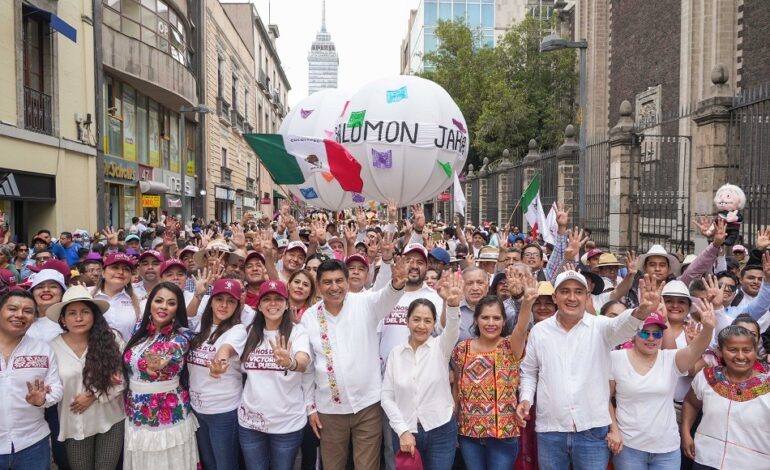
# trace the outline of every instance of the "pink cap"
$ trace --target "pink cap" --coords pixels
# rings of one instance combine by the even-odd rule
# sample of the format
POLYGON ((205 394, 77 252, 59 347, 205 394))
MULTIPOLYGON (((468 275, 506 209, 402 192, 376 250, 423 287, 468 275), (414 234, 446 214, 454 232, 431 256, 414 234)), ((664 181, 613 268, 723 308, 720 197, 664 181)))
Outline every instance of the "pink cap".
POLYGON ((66 261, 55 259, 49 259, 41 266, 35 266, 33 265, 29 266, 30 271, 37 273, 43 270, 48 269, 54 270, 60 272, 64 278, 66 283, 68 281, 71 275, 71 270, 69 266, 66 261))
POLYGON ((282 281, 278 280, 269 280, 261 284, 258 294, 259 298, 262 298, 262 296, 272 293, 278 294, 284 298, 288 299, 288 293, 286 285, 282 281))
POLYGON ((597 248, 592 248, 594 249, 589 250, 586 255, 586 259, 589 259, 596 256, 603 254, 603 252, 602 250, 597 248))
POLYGON ((132 257, 125 253, 118 252, 108 255, 105 261, 105 267, 107 267, 116 264, 123 264, 134 270, 135 263, 132 257))
POLYGON ((242 300, 241 299, 242 291, 242 287, 240 281, 233 279, 220 279, 215 281, 212 288, 211 297, 224 293, 230 295, 238 301, 242 300))
POLYGON ((102 263, 104 262, 102 255, 98 252, 97 252, 91 251, 93 252, 89 252, 85 259, 85 261, 92 261, 102 263))
POLYGON ((356 253, 349 256, 345 259, 345 265, 348 266, 353 262, 356 261, 360 262, 365 265, 363 266, 369 267, 369 263, 367 259, 367 258, 360 254, 356 253))
POLYGON ((164 262, 164 258, 161 253, 155 250, 146 250, 140 254, 139 258, 138 258, 140 262, 145 258, 150 257, 152 257, 162 263, 164 262))
POLYGON ((287 246, 285 250, 285 252, 287 252, 294 249, 301 249, 306 255, 307 253, 307 248, 303 242, 299 241, 291 241, 287 246))
POLYGON ((184 255, 186 253, 190 253, 194 254, 198 252, 199 251, 198 247, 197 247, 193 245, 187 245, 178 252, 178 258, 181 259, 184 255))
POLYGON ((661 315, 656 312, 652 312, 644 321, 643 326, 654 325, 658 325, 662 329, 667 329, 667 325, 665 319, 661 315))
POLYGON ((187 266, 180 260, 175 258, 171 258, 164 261, 161 266, 160 271, 160 275, 162 275, 168 270, 174 267, 178 267, 182 269, 183 273, 187 271, 187 266))
POLYGON ((415 453, 413 457, 410 453, 400 451, 395 458, 395 466, 396 470, 423 470, 423 466, 422 462, 421 457, 417 449, 415 447, 415 453))
POLYGON ((266 260, 264 256, 261 252, 256 251, 252 251, 247 254, 247 255, 245 259, 244 264, 248 263, 250 260, 256 258, 260 260, 263 264, 266 264, 266 260))
POLYGON ((428 252, 426 248, 422 245, 418 243, 413 243, 406 246, 403 251, 401 255, 405 255, 411 252, 418 251, 427 261, 428 257, 428 252))
POLYGON ((741 245, 734 245, 732 251, 734 252, 732 253, 740 252, 747 253, 748 251, 745 246, 741 245))

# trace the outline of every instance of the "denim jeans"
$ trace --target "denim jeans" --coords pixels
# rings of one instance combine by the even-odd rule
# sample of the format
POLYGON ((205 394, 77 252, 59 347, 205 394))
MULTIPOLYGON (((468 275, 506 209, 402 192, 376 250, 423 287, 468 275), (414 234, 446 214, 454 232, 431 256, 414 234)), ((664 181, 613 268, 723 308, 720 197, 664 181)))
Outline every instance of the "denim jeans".
POLYGON ((0 455, 0 470, 50 470, 51 452, 49 440, 49 436, 46 437, 29 447, 17 452, 13 452, 10 454, 0 455))
POLYGON ((199 425, 196 436, 201 462, 206 470, 239 470, 238 455, 238 420, 237 409, 229 412, 214 414, 203 414, 195 412, 199 425))
POLYGON ((297 431, 283 434, 269 434, 238 426, 239 439, 247 470, 292 470, 298 451, 303 439, 304 428, 297 431))
MULTIPOLYGON (((457 440, 457 423, 453 416, 447 423, 429 431, 423 429, 422 425, 418 424, 418 432, 414 435, 416 442, 416 446, 421 456, 423 466, 425 470, 450 470, 453 465, 457 440)), ((394 457, 400 451, 400 442, 399 437, 395 432, 391 432, 394 457)))
POLYGON ((617 455, 613 456, 613 463, 616 470, 679 470, 681 462, 680 449, 665 453, 650 453, 634 449, 624 446, 622 451, 617 455))
POLYGON ((459 436, 460 449, 466 468, 484 470, 511 470, 517 457, 519 448, 519 437, 502 439, 492 438, 471 438, 463 436, 459 436))
POLYGON ((571 468, 575 470, 588 470, 605 469, 609 463, 610 453, 605 439, 609 428, 604 426, 586 430, 581 432, 537 432, 538 459, 540 470, 562 470, 571 468))

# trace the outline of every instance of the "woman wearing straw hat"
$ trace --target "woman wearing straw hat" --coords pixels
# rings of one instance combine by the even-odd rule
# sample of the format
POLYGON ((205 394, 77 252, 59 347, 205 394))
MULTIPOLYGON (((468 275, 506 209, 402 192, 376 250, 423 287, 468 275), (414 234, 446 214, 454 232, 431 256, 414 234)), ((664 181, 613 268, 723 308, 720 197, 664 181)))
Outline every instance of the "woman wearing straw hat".
POLYGON ((110 328, 103 315, 111 306, 106 300, 94 300, 86 288, 82 286, 73 286, 65 292, 62 301, 47 308, 46 317, 62 326, 64 333, 53 340, 50 345, 56 356, 63 387, 63 398, 58 410, 60 426, 58 435, 51 438, 64 442, 70 467, 74 470, 114 469, 118 465, 123 445, 124 421, 122 398, 123 385, 121 354, 124 344, 118 332, 110 328))

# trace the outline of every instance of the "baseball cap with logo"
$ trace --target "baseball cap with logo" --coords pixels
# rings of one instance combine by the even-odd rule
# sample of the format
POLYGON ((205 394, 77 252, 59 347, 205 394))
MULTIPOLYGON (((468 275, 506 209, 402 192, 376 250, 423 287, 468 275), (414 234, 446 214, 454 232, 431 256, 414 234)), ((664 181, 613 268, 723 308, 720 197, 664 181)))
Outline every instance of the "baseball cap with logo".
POLYGON ((174 258, 170 258, 163 262, 160 268, 160 275, 163 275, 167 271, 172 268, 177 267, 181 268, 183 272, 187 272, 187 267, 181 260, 174 258))
POLYGON ((155 250, 146 250, 140 254, 138 259, 139 259, 140 263, 144 258, 151 257, 155 258, 157 260, 162 263, 164 262, 164 258, 162 254, 159 252, 155 250))
POLYGON ((407 255, 409 253, 416 251, 420 253, 427 261, 428 257, 428 252, 426 248, 422 245, 418 243, 407 244, 402 253, 403 255, 407 255))
POLYGON ((653 325, 658 325, 662 329, 667 329, 667 325, 665 319, 661 315, 656 312, 651 312, 644 322, 643 326, 653 325))
POLYGON ((449 253, 445 249, 440 247, 436 247, 430 251, 429 256, 444 264, 450 264, 451 260, 449 253))
POLYGON ((299 241, 291 241, 286 247, 286 252, 296 249, 299 249, 303 251, 303 253, 307 254, 307 248, 303 242, 299 241))
POLYGON ((278 280, 269 280, 261 284, 258 294, 258 297, 261 298, 265 295, 272 293, 277 294, 288 300, 288 293, 286 285, 282 281, 278 280))
POLYGON ((349 256, 345 259, 345 265, 348 266, 353 262, 357 261, 362 263, 365 267, 369 268, 369 263, 367 259, 362 255, 357 253, 349 256))
POLYGON ((212 288, 211 297, 213 297, 219 294, 227 294, 231 296, 238 301, 242 300, 241 299, 242 291, 242 287, 240 281, 233 279, 220 279, 215 281, 212 288))
POLYGON ((107 267, 116 264, 123 264, 127 266, 131 269, 134 269, 135 263, 132 257, 126 253, 116 252, 108 255, 105 261, 105 267, 107 267))
POLYGON ((587 289, 588 287, 587 281, 583 275, 576 271, 568 270, 570 271, 565 271, 558 275, 555 281, 554 286, 555 291, 564 283, 568 281, 575 281, 577 282, 587 289))

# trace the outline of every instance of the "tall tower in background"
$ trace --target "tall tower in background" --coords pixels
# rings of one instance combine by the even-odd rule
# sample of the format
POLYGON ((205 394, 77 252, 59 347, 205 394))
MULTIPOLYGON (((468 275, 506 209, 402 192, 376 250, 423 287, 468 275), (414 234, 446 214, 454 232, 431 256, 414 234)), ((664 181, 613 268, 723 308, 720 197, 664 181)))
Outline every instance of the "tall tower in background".
POLYGON ((321 29, 317 34, 315 39, 308 54, 309 77, 308 84, 308 93, 309 95, 321 90, 337 88, 338 69, 339 63, 338 55, 330 34, 326 29, 325 0, 322 3, 322 18, 321 29))

